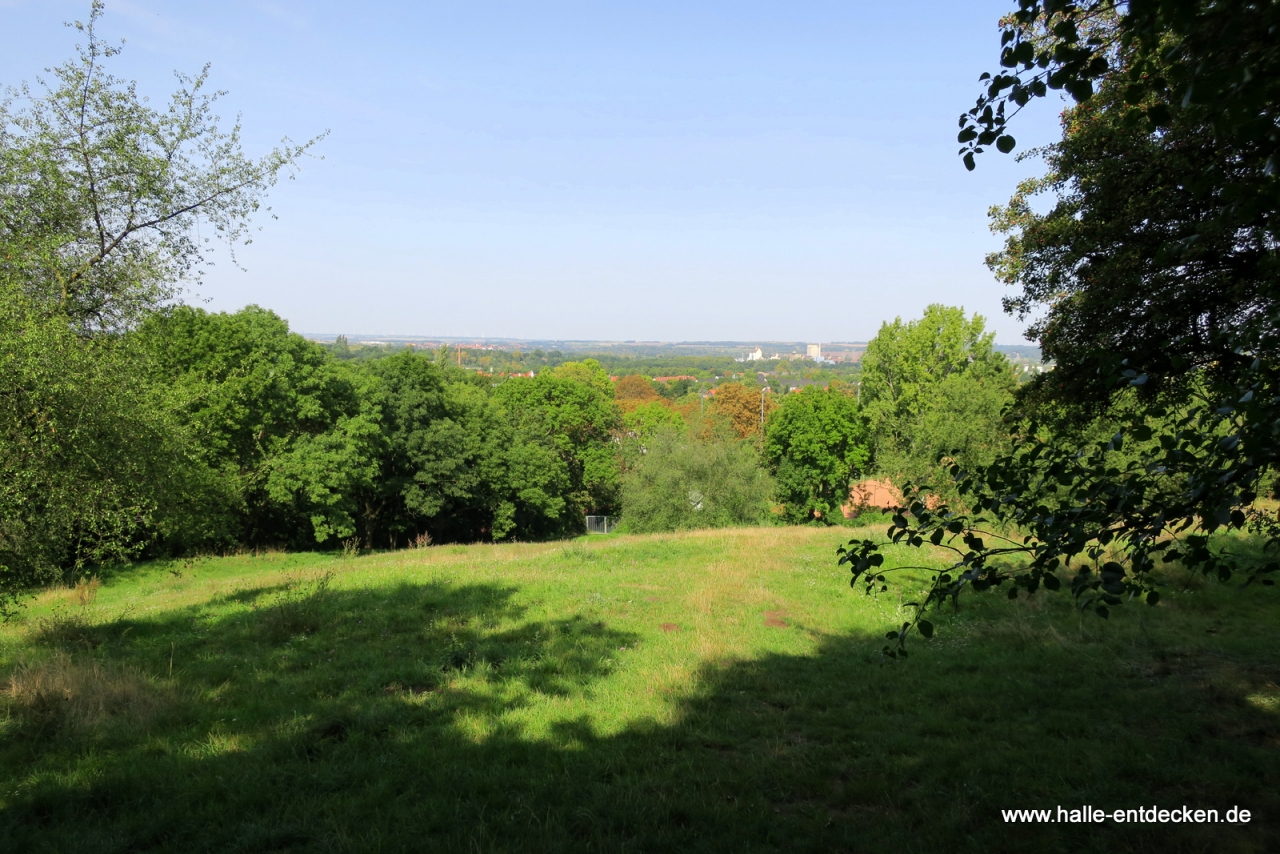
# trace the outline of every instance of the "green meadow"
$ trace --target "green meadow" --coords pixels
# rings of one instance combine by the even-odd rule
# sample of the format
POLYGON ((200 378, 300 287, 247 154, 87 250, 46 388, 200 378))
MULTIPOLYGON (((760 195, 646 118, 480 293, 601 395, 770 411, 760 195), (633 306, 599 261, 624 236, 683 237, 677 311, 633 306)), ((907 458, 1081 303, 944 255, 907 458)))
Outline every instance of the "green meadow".
POLYGON ((1078 614, 1065 594, 1010 601, 1000 594, 968 597, 901 661, 882 659, 883 633, 901 619, 912 583, 874 599, 851 589, 833 554, 849 530, 782 527, 504 545, 444 546, 357 556, 273 553, 140 565, 74 589, 47 589, 0 629, 0 850, 17 852, 214 851, 1280 851, 1280 653, 1274 642, 1280 595, 1170 572, 1161 605, 1117 607, 1108 621, 1078 614), (1249 809, 1253 819, 1244 824, 1005 823, 1002 809, 1103 808, 1249 809))

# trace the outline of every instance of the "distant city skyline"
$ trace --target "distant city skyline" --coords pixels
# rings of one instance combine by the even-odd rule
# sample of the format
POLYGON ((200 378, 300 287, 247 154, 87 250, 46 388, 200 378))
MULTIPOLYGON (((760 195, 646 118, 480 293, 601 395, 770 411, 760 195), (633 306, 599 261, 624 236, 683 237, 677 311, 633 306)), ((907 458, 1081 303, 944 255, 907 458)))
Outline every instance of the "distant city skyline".
MULTIPOLYGON (((549 339, 491 338, 459 336, 400 335, 349 333, 298 332, 306 338, 323 343, 333 343, 340 337, 351 343, 370 345, 449 345, 472 349, 566 349, 572 353, 586 355, 608 351, 685 349, 687 353, 732 355, 731 351, 758 351, 765 349, 776 352, 782 348, 792 348, 788 354, 808 358, 813 358, 812 347, 818 347, 818 357, 823 358, 822 347, 828 347, 847 354, 851 349, 864 350, 870 341, 841 341, 815 342, 804 340, 757 339, 714 341, 611 340, 591 339, 549 339)), ((993 346, 999 351, 1039 357, 1039 347, 1027 342, 1001 343, 997 341, 993 346)), ((766 360, 774 357, 762 355, 766 360)))

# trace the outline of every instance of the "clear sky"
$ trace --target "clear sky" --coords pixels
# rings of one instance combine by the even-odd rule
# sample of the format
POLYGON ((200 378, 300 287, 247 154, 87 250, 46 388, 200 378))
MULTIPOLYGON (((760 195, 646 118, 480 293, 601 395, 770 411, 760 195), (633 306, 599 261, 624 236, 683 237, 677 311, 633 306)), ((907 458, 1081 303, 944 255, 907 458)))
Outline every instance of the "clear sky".
MULTIPOLYGON (((158 101, 175 88, 171 72, 212 64, 213 85, 226 91, 223 116, 242 112, 248 150, 262 153, 285 134, 298 140, 331 130, 295 182, 282 182, 269 198, 276 215, 238 256, 247 273, 223 260, 208 276, 199 296, 221 311, 252 303, 274 309, 299 331, 579 339, 865 341, 886 319, 915 317, 933 301, 984 313, 1002 343, 1020 343, 1022 324, 1000 313, 1001 287, 984 267, 982 258, 999 243, 988 231, 986 212, 1038 166, 991 152, 968 174, 956 158, 957 117, 977 96, 977 75, 996 66, 999 17, 1016 4, 1011 0, 948 2, 556 2, 398 2, 109 0, 102 33, 128 41, 116 69, 158 101)), ((88 16, 89 0, 0 0, 0 83, 14 85, 69 57, 77 36, 60 22, 88 16)), ((1018 118, 1019 149, 1056 137, 1058 102, 1041 103, 1018 118)))

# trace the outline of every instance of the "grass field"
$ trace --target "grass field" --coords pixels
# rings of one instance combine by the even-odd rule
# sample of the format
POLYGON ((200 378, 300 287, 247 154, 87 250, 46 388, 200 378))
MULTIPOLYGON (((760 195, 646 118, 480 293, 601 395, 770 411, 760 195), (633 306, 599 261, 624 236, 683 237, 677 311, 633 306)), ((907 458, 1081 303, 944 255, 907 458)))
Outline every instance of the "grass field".
POLYGON ((1160 607, 1118 607, 1109 621, 1077 616, 1063 594, 1010 603, 1001 595, 970 597, 903 661, 881 660, 882 633, 901 618, 899 591, 873 599, 851 590, 832 556, 848 529, 769 528, 641 537, 609 536, 563 543, 432 548, 351 558, 280 553, 138 567, 77 590, 47 590, 0 630, 0 850, 18 852, 195 851, 1118 851, 1280 851, 1280 594, 1172 575, 1160 607), (1006 824, 1001 809, 1058 807, 1250 809, 1248 824, 1006 824))

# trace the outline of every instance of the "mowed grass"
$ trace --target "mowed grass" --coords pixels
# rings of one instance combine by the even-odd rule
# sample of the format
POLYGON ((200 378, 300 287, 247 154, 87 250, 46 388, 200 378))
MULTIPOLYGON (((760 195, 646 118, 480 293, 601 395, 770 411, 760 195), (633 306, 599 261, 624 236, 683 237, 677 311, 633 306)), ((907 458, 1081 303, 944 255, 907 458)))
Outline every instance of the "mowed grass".
POLYGON ((968 597, 906 661, 882 660, 883 632, 900 621, 906 588, 872 599, 850 589, 832 554, 848 529, 768 528, 643 537, 610 536, 564 543, 432 548, 359 557, 272 554, 136 567, 95 588, 47 591, 0 631, 0 851, 202 851, 1280 851, 1280 653, 1275 642, 1280 600, 1274 589, 1243 590, 1172 573, 1162 605, 1118 607, 1108 622, 1075 613, 1064 594, 1010 603, 1000 594, 968 597), (1002 808, 1064 808, 1249 808, 1249 824, 1005 824, 1002 808))

